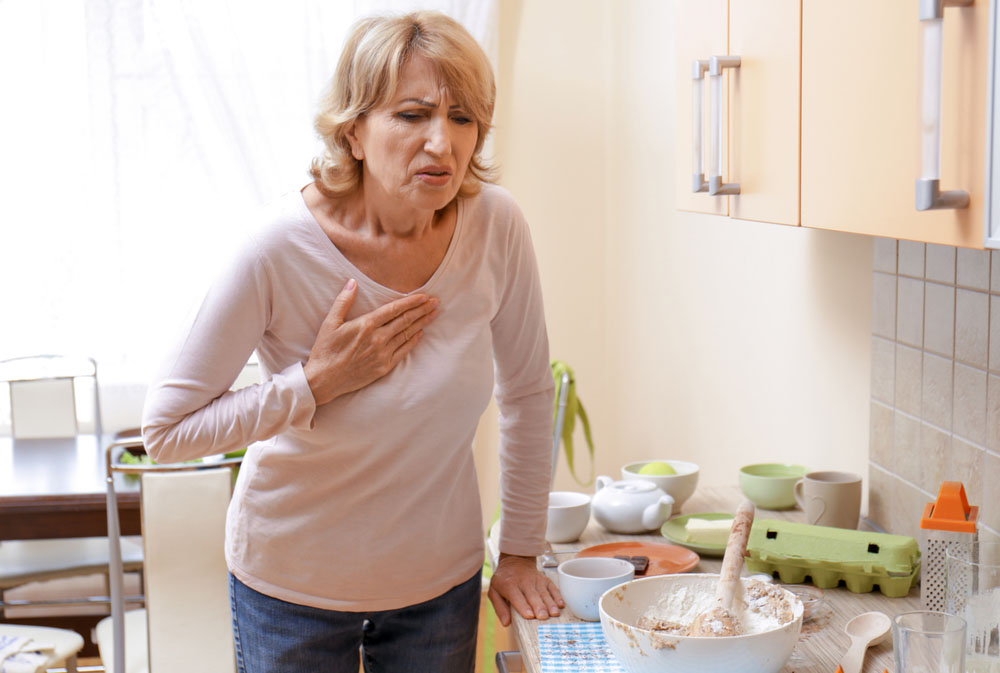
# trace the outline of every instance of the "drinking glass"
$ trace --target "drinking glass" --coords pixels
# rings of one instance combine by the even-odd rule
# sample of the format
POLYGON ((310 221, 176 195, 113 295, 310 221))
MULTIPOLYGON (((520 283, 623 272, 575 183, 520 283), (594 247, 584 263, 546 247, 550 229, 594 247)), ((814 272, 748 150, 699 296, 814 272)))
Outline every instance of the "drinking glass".
POLYGON ((946 610, 950 613, 963 617, 967 623, 966 664, 968 673, 1000 673, 1000 543, 963 542, 949 544, 945 551, 946 571, 946 610))
POLYGON ((965 673, 966 621, 960 617, 942 612, 918 611, 897 615, 893 620, 893 636, 896 671, 908 673, 965 673))

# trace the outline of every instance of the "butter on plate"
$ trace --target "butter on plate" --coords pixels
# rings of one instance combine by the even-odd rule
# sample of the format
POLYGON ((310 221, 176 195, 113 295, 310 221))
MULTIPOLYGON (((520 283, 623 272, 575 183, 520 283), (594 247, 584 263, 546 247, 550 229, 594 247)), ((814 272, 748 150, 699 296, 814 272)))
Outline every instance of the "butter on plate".
POLYGON ((733 520, 729 519, 710 520, 697 518, 689 518, 685 525, 684 541, 692 544, 705 545, 726 545, 729 536, 733 520))

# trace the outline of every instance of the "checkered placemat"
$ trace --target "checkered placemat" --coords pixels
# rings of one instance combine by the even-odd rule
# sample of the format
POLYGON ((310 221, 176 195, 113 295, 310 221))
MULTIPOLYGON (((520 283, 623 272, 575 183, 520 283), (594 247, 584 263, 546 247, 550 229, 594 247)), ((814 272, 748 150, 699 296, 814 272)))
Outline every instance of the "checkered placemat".
POLYGON ((584 673, 625 673, 624 669, 611 652, 599 623, 563 623, 559 624, 543 624, 538 626, 539 653, 542 673, 559 673, 563 672, 584 673))

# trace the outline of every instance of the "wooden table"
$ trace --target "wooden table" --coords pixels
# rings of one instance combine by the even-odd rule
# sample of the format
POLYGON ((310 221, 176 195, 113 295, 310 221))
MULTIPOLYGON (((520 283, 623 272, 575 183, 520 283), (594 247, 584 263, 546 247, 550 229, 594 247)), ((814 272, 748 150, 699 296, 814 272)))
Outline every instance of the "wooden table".
MULTIPOLYGON (((90 435, 80 435, 72 438, 48 439, 22 439, 0 438, 0 540, 107 536, 104 448, 113 438, 90 435)), ((123 535, 136 535, 140 532, 138 486, 119 475, 115 480, 123 535)))
MULTIPOLYGON (((919 598, 919 588, 914 588, 905 598, 888 598, 878 592, 855 594, 844 588, 824 590, 825 605, 830 609, 821 609, 817 619, 805 623, 798 643, 782 673, 834 673, 851 640, 844 632, 845 623, 855 615, 872 610, 882 611, 891 617, 903 612, 922 609, 919 598)), ((546 621, 526 620, 515 612, 512 626, 520 649, 523 670, 532 673, 541 673, 538 645, 538 625, 546 623, 578 622, 567 609, 560 617, 546 621)), ((690 514, 702 512, 734 512, 742 497, 736 487, 702 487, 683 505, 683 511, 674 514, 690 514)), ((661 535, 618 535, 609 533, 592 519, 580 540, 574 543, 553 545, 553 550, 574 549, 619 540, 651 540, 667 542, 661 535)), ((864 673, 880 673, 885 669, 894 670, 891 637, 888 642, 870 649, 865 662, 864 673)), ((778 511, 758 510, 757 517, 803 522, 801 510, 778 511)), ((693 572, 719 573, 721 566, 721 558, 703 557, 693 572)), ((551 577, 556 580, 555 572, 547 570, 551 577)), ((561 561, 572 556, 557 556, 561 561)))

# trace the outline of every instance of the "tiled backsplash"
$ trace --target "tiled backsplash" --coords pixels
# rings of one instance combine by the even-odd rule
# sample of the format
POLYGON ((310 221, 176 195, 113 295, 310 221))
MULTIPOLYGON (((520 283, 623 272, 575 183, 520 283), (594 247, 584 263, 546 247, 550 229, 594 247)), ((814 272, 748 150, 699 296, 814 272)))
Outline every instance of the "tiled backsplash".
POLYGON ((980 506, 980 539, 1000 541, 1000 315, 1000 251, 981 251, 881 238, 875 240, 873 264, 871 409, 869 467, 869 519, 887 531, 919 537, 919 519, 926 503, 934 500, 942 480, 962 481, 971 504, 980 506))

